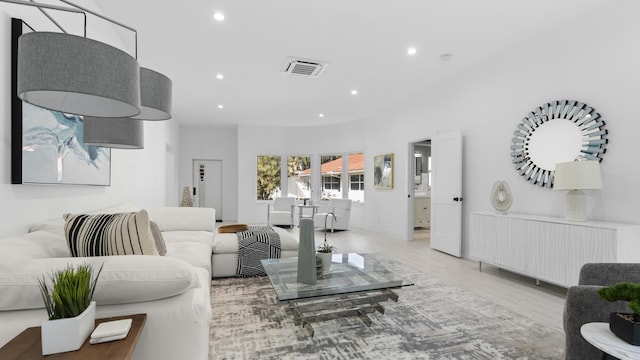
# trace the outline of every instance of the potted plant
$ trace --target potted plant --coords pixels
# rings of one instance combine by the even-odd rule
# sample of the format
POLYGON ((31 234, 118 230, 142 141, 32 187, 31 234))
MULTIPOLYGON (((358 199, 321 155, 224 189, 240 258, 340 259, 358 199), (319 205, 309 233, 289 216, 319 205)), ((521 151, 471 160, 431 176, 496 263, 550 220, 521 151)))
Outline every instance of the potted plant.
POLYGON ((616 336, 633 345, 640 345, 640 284, 625 282, 620 282, 613 285, 598 290, 598 295, 603 299, 609 301, 627 301, 629 307, 633 313, 624 313, 614 312, 610 313, 609 325, 610 329, 616 336))
POLYGON ((333 252, 337 251, 337 248, 335 246, 328 244, 326 238, 323 243, 318 247, 317 252, 317 256, 320 260, 322 265, 322 270, 324 274, 330 271, 331 265, 332 256, 333 252))
POLYGON ((92 268, 88 263, 73 268, 70 264, 65 269, 52 272, 50 276, 50 285, 43 276, 37 280, 49 320, 42 323, 41 330, 42 351, 44 355, 76 350, 79 349, 95 327, 95 302, 92 301, 97 281, 102 269, 102 265, 94 277, 92 268))

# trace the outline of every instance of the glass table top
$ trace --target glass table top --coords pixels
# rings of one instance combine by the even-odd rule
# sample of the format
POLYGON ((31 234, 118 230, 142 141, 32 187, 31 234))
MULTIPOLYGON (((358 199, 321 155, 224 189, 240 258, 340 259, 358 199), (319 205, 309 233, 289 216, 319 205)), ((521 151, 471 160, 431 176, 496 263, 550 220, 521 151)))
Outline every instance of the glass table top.
POLYGON ((316 285, 310 285, 297 282, 297 257, 274 259, 264 259, 260 261, 275 291, 279 301, 295 300, 361 292, 390 289, 413 285, 410 281, 405 280, 385 268, 383 263, 374 256, 365 254, 346 253, 344 254, 333 254, 331 270, 318 279, 316 285))

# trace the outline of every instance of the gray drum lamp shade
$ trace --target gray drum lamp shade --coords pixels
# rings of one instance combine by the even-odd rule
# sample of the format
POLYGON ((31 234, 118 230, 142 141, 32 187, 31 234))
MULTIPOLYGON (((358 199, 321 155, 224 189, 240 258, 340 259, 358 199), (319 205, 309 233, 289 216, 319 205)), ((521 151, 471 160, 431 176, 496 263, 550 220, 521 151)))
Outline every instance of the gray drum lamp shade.
POLYGON ((85 116, 83 119, 83 141, 85 144, 103 147, 125 149, 144 149, 144 121, 128 118, 100 118, 85 116))
POLYGON ((32 32, 20 36, 18 47, 18 80, 17 89, 18 97, 24 101, 44 108, 67 113, 100 117, 130 117, 140 114, 140 72, 137 60, 125 52, 104 43, 83 37, 61 33, 43 32, 32 32))
POLYGON ((171 118, 172 94, 172 81, 164 75, 148 68, 141 67, 140 70, 141 113, 132 118, 146 120, 167 120, 171 118))

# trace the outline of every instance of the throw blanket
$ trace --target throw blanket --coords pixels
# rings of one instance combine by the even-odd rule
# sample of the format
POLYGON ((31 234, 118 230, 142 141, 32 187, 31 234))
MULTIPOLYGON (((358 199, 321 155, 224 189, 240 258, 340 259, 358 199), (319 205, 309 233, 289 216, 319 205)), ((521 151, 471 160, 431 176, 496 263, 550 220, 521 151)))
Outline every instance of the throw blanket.
POLYGON ((262 226, 250 225, 248 230, 236 233, 238 237, 239 248, 238 255, 238 260, 236 272, 236 277, 247 277, 262 276, 266 275, 260 261, 261 259, 280 258, 281 250, 281 246, 279 234, 273 230, 270 226, 262 226))

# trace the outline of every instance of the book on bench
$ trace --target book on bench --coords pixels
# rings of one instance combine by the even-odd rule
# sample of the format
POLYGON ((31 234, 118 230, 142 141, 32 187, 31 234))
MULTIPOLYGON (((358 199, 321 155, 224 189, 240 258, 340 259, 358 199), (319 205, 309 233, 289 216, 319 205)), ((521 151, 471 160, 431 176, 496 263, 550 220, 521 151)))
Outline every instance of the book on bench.
POLYGON ((90 344, 95 344, 123 339, 126 337, 131 327, 132 319, 122 319, 124 320, 119 320, 104 322, 99 324, 94 330, 91 335, 90 340, 90 344))

